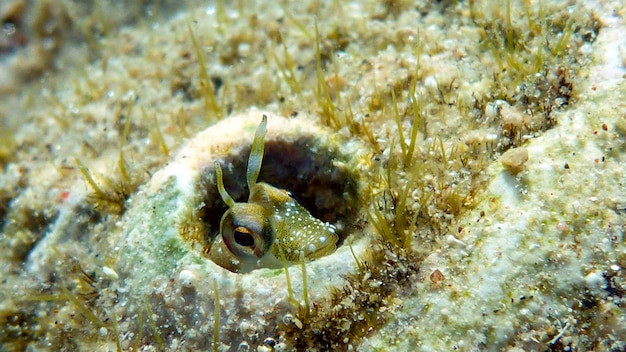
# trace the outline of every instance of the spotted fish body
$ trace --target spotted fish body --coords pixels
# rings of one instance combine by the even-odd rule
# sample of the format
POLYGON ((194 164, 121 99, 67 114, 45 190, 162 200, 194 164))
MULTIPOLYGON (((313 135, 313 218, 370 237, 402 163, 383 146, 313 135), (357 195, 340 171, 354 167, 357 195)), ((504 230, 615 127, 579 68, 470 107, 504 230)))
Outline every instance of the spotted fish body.
POLYGON ((301 258, 311 260, 334 252, 338 238, 335 226, 315 218, 286 191, 262 182, 257 183, 263 156, 267 119, 265 115, 256 132, 248 163, 247 178, 250 195, 247 203, 237 203, 232 199, 223 186, 221 166, 216 162, 215 167, 219 194, 229 208, 222 217, 220 224, 220 235, 227 249, 239 261, 238 272, 245 272, 260 268, 280 268, 286 263, 300 262, 301 258))
POLYGON ((284 194, 281 196, 276 196, 271 204, 272 214, 270 221, 271 225, 274 230, 274 246, 272 249, 274 257, 279 258, 284 254, 285 259, 289 262, 294 262, 299 261, 300 254, 309 259, 314 259, 332 253, 335 249, 337 238, 335 226, 329 223, 325 223, 311 215, 304 207, 299 204, 285 191, 279 190, 267 184, 259 183, 264 187, 271 187, 284 194))

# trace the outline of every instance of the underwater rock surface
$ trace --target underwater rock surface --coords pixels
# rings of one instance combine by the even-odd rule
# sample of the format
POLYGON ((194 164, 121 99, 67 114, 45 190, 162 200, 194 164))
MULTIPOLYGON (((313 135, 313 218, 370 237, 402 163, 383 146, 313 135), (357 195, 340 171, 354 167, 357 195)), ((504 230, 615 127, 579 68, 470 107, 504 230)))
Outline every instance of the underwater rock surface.
MULTIPOLYGON (((332 287, 342 287, 343 277, 357 269, 356 255, 361 257, 371 239, 363 231, 366 204, 371 186, 366 182, 371 172, 370 154, 365 146, 354 140, 347 139, 320 127, 306 116, 286 118, 253 109, 247 113, 227 118, 194 136, 139 192, 128 200, 128 209, 115 230, 109 232, 106 241, 112 244, 113 264, 102 269, 106 293, 115 295, 115 304, 109 308, 125 331, 121 343, 132 346, 137 336, 156 341, 167 335, 170 345, 184 342, 187 349, 209 349, 216 341, 231 349, 240 346, 262 346, 265 338, 278 339, 280 325, 303 324, 293 316, 294 309, 327 295, 332 287), (289 278, 283 269, 258 269, 246 274, 237 274, 237 258, 229 253, 211 254, 210 250, 215 241, 219 247, 219 220, 227 208, 218 194, 214 165, 218 161, 227 172, 225 182, 235 200, 247 197, 246 165, 256 127, 263 115, 268 116, 265 154, 259 179, 290 190, 316 216, 337 225, 338 249, 330 255, 288 267, 289 278), (343 245, 348 240, 351 246, 343 245)), ((62 245, 70 239, 63 235, 72 231, 74 210, 61 215, 50 233, 30 255, 29 273, 42 279, 49 274, 50 264, 58 260, 57 253, 45 249, 62 245)))
MULTIPOLYGON (((245 170, 254 131, 264 113, 268 117, 265 156, 258 179, 292 191, 313 214, 337 225, 341 244, 346 240, 361 243, 355 247, 359 254, 367 241, 362 232, 349 236, 363 219, 364 182, 367 178, 367 149, 358 142, 346 140, 312 123, 304 116, 285 118, 268 113, 253 110, 244 114, 227 118, 198 134, 161 170, 154 175, 146 187, 133 199, 123 223, 118 253, 119 261, 114 268, 119 276, 119 304, 125 308, 119 313, 130 326, 138 327, 132 313, 145 309, 146 299, 157 318, 155 324, 169 328, 161 334, 174 335, 195 348, 209 348, 213 340, 210 335, 216 314, 221 314, 218 339, 235 346, 243 342, 254 344, 267 337, 278 337, 276 328, 292 308, 283 269, 259 269, 247 274, 235 274, 237 259, 225 249, 220 255, 210 254, 210 248, 218 235, 220 219, 226 208, 217 192, 214 163, 219 161, 227 172, 225 182, 235 200, 246 197, 245 170), (236 333, 255 328, 259 336, 252 339, 236 333), (214 290, 218 290, 220 311, 215 313, 214 290)), ((325 295, 331 284, 339 285, 342 276, 354 270, 355 262, 351 252, 344 247, 336 252, 306 264, 309 300, 325 295)), ((303 294, 301 265, 289 268, 292 287, 299 303, 303 294)))
POLYGON ((32 6, 0 7, 6 41, 0 43, 0 105, 0 298, 0 345, 11 350, 414 350, 624 350, 625 343, 625 187, 625 10, 620 1, 569 2, 566 8, 560 1, 460 2, 407 1, 295 2, 186 2, 188 8, 168 7, 169 1, 116 9, 116 18, 107 19, 107 2, 75 11, 65 2, 49 17, 43 16, 56 2, 32 0, 32 6), (284 269, 260 269, 237 275, 238 263, 231 256, 213 256, 219 248, 218 223, 227 208, 217 191, 214 161, 222 166, 227 190, 238 202, 247 199, 246 166, 254 132, 263 114, 269 115, 266 156, 258 180, 289 191, 315 217, 336 225, 340 238, 336 253, 284 269), (34 40, 19 42, 23 33, 34 40))

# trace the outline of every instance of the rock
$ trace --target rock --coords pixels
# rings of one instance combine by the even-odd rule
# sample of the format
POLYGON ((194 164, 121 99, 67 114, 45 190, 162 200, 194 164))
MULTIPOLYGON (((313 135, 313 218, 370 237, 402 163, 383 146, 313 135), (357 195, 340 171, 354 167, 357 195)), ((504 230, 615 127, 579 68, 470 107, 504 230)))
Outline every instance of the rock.
POLYGON ((507 151, 501 156, 501 160, 502 164, 507 171, 514 175, 518 173, 524 169, 524 164, 528 161, 529 157, 527 148, 522 147, 514 148, 507 151))

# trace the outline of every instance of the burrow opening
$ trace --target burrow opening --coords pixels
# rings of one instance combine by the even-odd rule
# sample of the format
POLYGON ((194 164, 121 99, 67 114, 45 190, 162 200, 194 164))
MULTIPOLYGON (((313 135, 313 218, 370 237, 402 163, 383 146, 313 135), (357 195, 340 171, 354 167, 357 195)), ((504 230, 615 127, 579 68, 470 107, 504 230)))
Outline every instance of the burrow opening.
MULTIPOLYGON (((338 147, 321 146, 316 136, 304 136, 294 140, 283 140, 279 139, 266 141, 263 161, 258 181, 289 191, 299 204, 305 207, 316 218, 336 225, 339 238, 337 246, 342 245, 346 238, 358 228, 363 227, 364 217, 362 210, 363 198, 359 193, 361 188, 359 171, 352 166, 351 160, 354 156, 340 152, 338 147)), ((235 202, 246 202, 249 195, 246 179, 247 165, 251 144, 239 149, 238 154, 225 156, 220 162, 223 172, 224 186, 235 202)), ((204 207, 201 214, 204 227, 206 245, 219 235, 219 227, 222 215, 228 209, 220 197, 217 188, 214 169, 211 165, 205 172, 211 176, 204 177, 204 207)))

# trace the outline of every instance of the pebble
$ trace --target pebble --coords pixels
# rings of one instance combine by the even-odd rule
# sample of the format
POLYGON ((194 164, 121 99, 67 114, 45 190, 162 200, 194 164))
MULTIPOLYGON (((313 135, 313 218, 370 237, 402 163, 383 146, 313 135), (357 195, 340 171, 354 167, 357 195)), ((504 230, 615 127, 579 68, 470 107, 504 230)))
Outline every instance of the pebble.
POLYGON ((112 280, 117 280, 119 277, 117 273, 112 269, 106 266, 103 266, 102 268, 102 272, 107 279, 112 280))
POLYGON ((529 157, 528 150, 522 146, 518 148, 514 148, 507 151, 501 156, 501 160, 502 164, 506 170, 515 175, 524 169, 524 164, 528 161, 529 157))
POLYGON ((179 279, 183 287, 185 287, 189 288, 193 286, 193 282, 195 278, 195 275, 189 270, 182 270, 179 274, 179 279))

